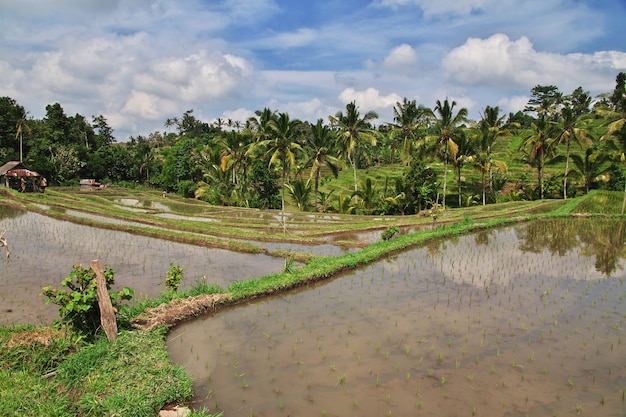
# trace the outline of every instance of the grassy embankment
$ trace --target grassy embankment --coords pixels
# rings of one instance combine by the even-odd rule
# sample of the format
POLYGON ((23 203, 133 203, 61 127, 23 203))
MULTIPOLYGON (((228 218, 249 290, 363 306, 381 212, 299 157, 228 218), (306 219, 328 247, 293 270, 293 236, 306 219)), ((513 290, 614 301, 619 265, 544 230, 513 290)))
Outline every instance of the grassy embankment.
MULTIPOLYGON (((109 343, 103 338, 92 344, 68 330, 56 330, 50 327, 17 326, 0 328, 0 414, 35 416, 45 415, 58 416, 82 415, 87 416, 111 415, 154 416, 163 405, 191 398, 191 382, 183 369, 171 365, 165 346, 166 329, 160 328, 149 331, 130 329, 127 321, 149 307, 166 301, 173 296, 165 294, 158 300, 148 300, 122 311, 121 334, 116 343, 109 343)), ((301 268, 233 284, 223 289, 203 285, 176 296, 185 297, 201 293, 230 293, 229 303, 234 303, 327 278, 340 271, 368 263, 387 255, 430 240, 545 216, 567 216, 578 212, 601 213, 620 213, 623 194, 597 192, 585 197, 564 201, 523 203, 523 212, 510 205, 497 205, 447 211, 442 217, 447 223, 436 228, 399 236, 389 241, 373 243, 359 251, 332 258, 315 258, 301 268), (549 214, 531 214, 547 208, 553 209, 549 214)), ((67 206, 73 206, 77 201, 71 200, 67 206)), ((94 200, 89 198, 82 202, 87 203, 94 200)), ((23 201, 15 204, 30 204, 23 201)))

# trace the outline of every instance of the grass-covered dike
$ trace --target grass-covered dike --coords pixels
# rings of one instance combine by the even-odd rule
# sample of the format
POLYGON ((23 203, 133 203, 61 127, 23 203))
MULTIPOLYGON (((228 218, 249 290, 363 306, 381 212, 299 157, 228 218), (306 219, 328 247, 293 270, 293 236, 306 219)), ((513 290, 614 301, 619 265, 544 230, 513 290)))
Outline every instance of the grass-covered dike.
MULTIPOLYGON (((131 322, 149 309, 168 302, 204 294, 224 294, 225 298, 210 308, 241 302, 301 286, 328 278, 343 270, 357 267, 433 239, 438 239, 486 228, 551 216, 594 215, 605 216, 621 212, 623 193, 596 192, 584 197, 554 203, 548 213, 536 213, 531 204, 525 214, 515 210, 499 210, 495 204, 483 210, 475 208, 452 210, 441 216, 437 227, 376 242, 360 250, 335 257, 316 257, 300 268, 286 268, 285 272, 233 284, 226 288, 219 288, 200 282, 196 287, 176 294, 164 293, 160 299, 142 301, 120 311, 120 337, 110 344, 103 335, 94 341, 90 341, 68 329, 49 326, 16 326, 0 328, 0 415, 41 416, 98 416, 105 415, 128 416, 155 416, 164 405, 190 401, 193 396, 191 380, 184 369, 171 365, 165 343, 167 324, 144 330, 131 326, 131 322)), ((196 410, 195 415, 211 415, 196 410)))

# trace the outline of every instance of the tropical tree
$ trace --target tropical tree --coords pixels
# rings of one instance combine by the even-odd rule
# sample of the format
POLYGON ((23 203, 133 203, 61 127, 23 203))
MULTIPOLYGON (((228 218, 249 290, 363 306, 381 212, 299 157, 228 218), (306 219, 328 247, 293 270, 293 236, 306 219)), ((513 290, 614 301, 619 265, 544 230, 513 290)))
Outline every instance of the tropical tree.
POLYGON ((561 117, 559 125, 559 131, 557 134, 556 140, 558 144, 565 143, 566 147, 565 164, 565 168, 563 182, 563 198, 567 200, 567 182, 569 171, 569 166, 572 140, 582 146, 584 141, 589 142, 585 128, 581 127, 580 122, 580 118, 576 116, 574 106, 567 103, 561 110, 561 117))
POLYGON ((505 162, 493 159, 493 147, 496 141, 500 138, 510 136, 510 131, 506 129, 504 120, 506 116, 500 116, 500 110, 498 106, 494 107, 486 106, 477 127, 474 139, 477 142, 476 157, 475 161, 481 173, 482 195, 482 204, 486 205, 486 189, 488 184, 490 190, 493 190, 493 168, 506 171, 507 167, 505 162))
POLYGON ((353 168, 354 186, 354 192, 358 191, 356 168, 356 164, 354 156, 355 150, 360 146, 360 142, 365 141, 375 146, 377 139, 377 132, 371 128, 370 121, 378 118, 377 112, 369 111, 361 116, 355 101, 346 104, 346 113, 337 112, 335 116, 330 116, 331 125, 338 129, 337 135, 341 152, 349 161, 353 168))
POLYGON ((452 159, 452 162, 456 172, 458 191, 458 201, 459 207, 462 207, 462 168, 468 163, 473 163, 475 156, 475 148, 470 136, 464 132, 460 132, 456 137, 457 152, 452 159))
POLYGON ((246 179, 246 174, 250 161, 250 157, 248 150, 253 143, 253 136, 248 132, 222 131, 219 135, 214 138, 213 142, 219 150, 221 157, 220 166, 223 172, 230 170, 231 174, 230 177, 233 184, 238 184, 246 179))
POLYGON ((250 117, 247 122, 249 128, 253 131, 257 141, 261 141, 266 140, 270 138, 272 134, 270 126, 270 122, 277 119, 277 112, 268 108, 264 108, 263 110, 259 110, 255 111, 256 117, 250 117))
POLYGON ((554 141, 554 123, 550 121, 546 114, 541 114, 537 120, 533 125, 533 130, 521 145, 520 150, 527 152, 528 162, 536 166, 538 175, 538 187, 540 191, 540 198, 544 199, 544 175, 546 159, 547 155, 551 152, 554 141))
MULTIPOLYGON (((613 92, 608 100, 612 107, 608 110, 600 109, 600 114, 607 118, 609 122, 607 134, 602 137, 604 139, 611 138, 611 144, 617 151, 618 159, 622 162, 626 160, 626 129, 625 125, 626 121, 626 72, 620 72, 616 78, 616 85, 613 92)), ((626 207, 626 182, 625 180, 624 197, 622 210, 623 215, 626 207)))
POLYGON ((291 197, 293 201, 300 211, 306 211, 310 208, 310 203, 312 188, 310 180, 306 180, 302 178, 297 178, 292 183, 284 185, 288 190, 291 197))
POLYGON ((597 142, 584 150, 584 156, 576 153, 571 155, 571 158, 575 168, 575 172, 581 176, 583 180, 586 192, 587 194, 589 192, 594 182, 600 176, 608 171, 611 165, 611 159, 608 153, 603 150, 597 142))
POLYGON ((371 178, 367 178, 361 181, 361 189, 353 192, 351 196, 358 196, 360 199, 359 204, 363 209, 366 214, 370 215, 374 210, 376 206, 377 202, 377 195, 374 186, 374 184, 371 178))
POLYGON ((304 167, 311 166, 310 178, 314 179, 314 184, 315 204, 316 210, 320 211, 319 200, 319 185, 322 167, 327 167, 337 179, 342 162, 334 156, 336 154, 335 145, 336 138, 335 133, 329 126, 323 124, 323 120, 319 119, 316 124, 312 126, 305 139, 305 149, 308 159, 304 162, 304 167))
POLYGON ((429 140, 433 139, 437 140, 437 153, 444 164, 444 174, 442 204, 444 208, 446 204, 447 170, 449 161, 455 158, 458 152, 458 146, 454 139, 458 137, 463 133, 460 126, 467 121, 468 112, 466 108, 459 109, 458 112, 454 113, 454 108, 457 104, 455 100, 451 102, 446 98, 443 103, 438 99, 434 108, 436 136, 431 136, 429 140))
MULTIPOLYGON (((278 117, 269 121, 267 133, 270 135, 269 138, 256 142, 255 146, 265 150, 266 155, 270 157, 268 167, 277 162, 280 164, 281 170, 282 186, 281 201, 283 218, 285 212, 285 187, 288 168, 295 165, 296 152, 302 148, 298 140, 302 132, 300 128, 302 122, 298 120, 290 120, 288 113, 280 113, 278 117)), ((286 232, 286 225, 283 220, 283 231, 286 232)))
POLYGON ((421 105, 417 105, 415 100, 409 100, 405 97, 402 102, 397 102, 393 109, 394 121, 389 132, 389 136, 391 141, 391 161, 393 164, 393 159, 395 155, 396 148, 400 145, 400 158, 406 164, 410 164, 412 146, 418 139, 420 129, 431 113, 428 109, 421 105))

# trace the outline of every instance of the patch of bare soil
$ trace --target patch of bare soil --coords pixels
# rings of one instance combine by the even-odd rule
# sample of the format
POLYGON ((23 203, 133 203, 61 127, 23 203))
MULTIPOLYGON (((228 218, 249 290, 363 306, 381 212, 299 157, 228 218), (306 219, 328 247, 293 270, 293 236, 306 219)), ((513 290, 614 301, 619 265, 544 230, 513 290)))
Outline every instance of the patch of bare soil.
POLYGON ((140 329, 150 329, 156 326, 172 327, 179 323, 203 314, 213 309, 215 305, 227 299, 232 298, 230 294, 206 294, 187 298, 178 298, 174 299, 168 303, 162 304, 154 308, 150 308, 131 321, 133 326, 140 329))
POLYGON ((66 330, 62 329, 58 329, 51 327, 43 327, 32 330, 21 331, 14 334, 6 344, 7 347, 33 345, 34 343, 38 343, 44 346, 50 346, 55 339, 60 339, 66 336, 66 330))

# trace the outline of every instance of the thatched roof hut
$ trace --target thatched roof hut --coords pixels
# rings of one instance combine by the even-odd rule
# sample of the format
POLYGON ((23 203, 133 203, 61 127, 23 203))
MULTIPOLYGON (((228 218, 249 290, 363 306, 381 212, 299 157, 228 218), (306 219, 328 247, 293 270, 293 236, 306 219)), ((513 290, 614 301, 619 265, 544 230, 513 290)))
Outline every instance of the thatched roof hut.
POLYGON ((25 191, 36 191, 40 174, 28 168, 26 165, 19 161, 9 161, 0 167, 0 177, 4 177, 4 185, 12 188, 19 189, 21 178, 25 178, 29 185, 25 191))

